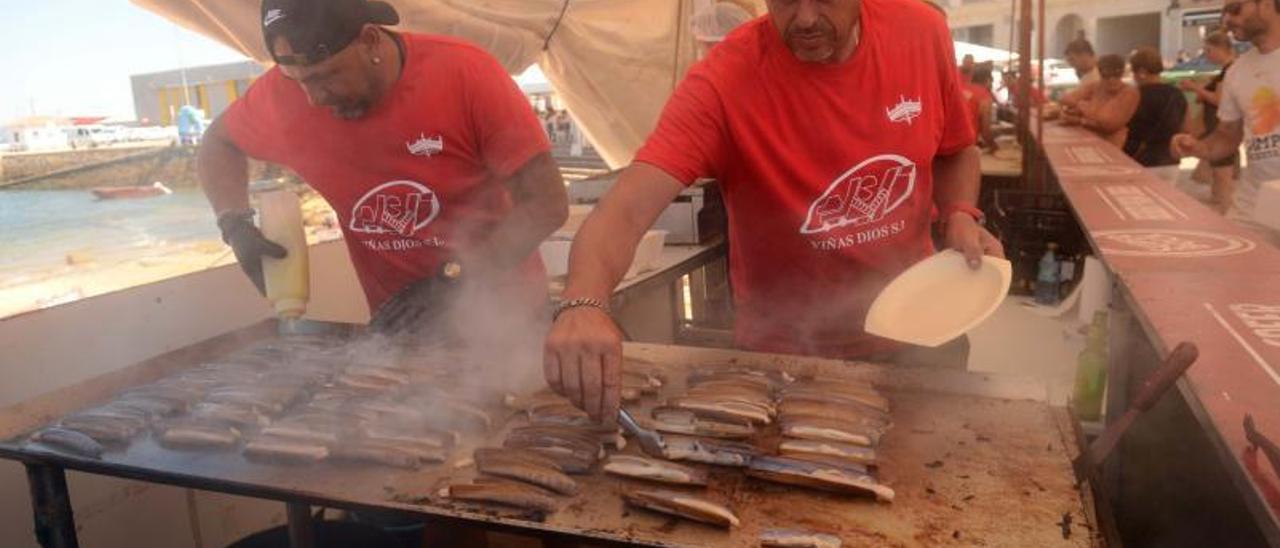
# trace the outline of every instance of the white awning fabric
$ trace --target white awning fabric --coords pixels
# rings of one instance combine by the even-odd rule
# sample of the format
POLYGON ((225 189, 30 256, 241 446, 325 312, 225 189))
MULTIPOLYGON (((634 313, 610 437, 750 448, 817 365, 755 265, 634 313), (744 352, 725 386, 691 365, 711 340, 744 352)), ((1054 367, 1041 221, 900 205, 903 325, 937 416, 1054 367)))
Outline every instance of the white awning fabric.
MULTIPOLYGON (((534 63, 538 64, 572 115, 609 165, 616 168, 627 164, 655 124, 663 106, 696 54, 690 23, 694 11, 711 0, 390 0, 402 16, 399 30, 450 35, 474 42, 493 54, 511 74, 519 74, 534 63)), ((259 31, 260 0, 131 0, 134 4, 159 14, 176 23, 217 40, 261 62, 271 62, 259 31)))

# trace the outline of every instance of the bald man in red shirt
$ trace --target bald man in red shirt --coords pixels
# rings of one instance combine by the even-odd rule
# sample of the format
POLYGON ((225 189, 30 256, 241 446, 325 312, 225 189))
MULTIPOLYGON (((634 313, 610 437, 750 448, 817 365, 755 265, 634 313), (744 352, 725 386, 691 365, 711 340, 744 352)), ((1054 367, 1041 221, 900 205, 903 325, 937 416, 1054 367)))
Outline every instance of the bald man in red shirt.
POLYGON ((952 41, 942 15, 920 0, 769 0, 769 15, 741 26, 689 73, 670 99, 653 134, 574 238, 567 287, 546 345, 545 374, 549 384, 599 419, 612 419, 619 409, 621 335, 607 311, 608 296, 627 270, 640 237, 681 190, 703 175, 719 178, 729 217, 730 275, 734 293, 736 346, 752 350, 849 358, 889 355, 901 349, 897 344, 865 334, 861 328, 872 298, 896 275, 935 252, 930 230, 936 211, 948 247, 963 252, 976 269, 983 254, 1002 256, 1001 244, 981 226, 982 214, 977 208, 980 172, 974 132, 956 73, 952 41))

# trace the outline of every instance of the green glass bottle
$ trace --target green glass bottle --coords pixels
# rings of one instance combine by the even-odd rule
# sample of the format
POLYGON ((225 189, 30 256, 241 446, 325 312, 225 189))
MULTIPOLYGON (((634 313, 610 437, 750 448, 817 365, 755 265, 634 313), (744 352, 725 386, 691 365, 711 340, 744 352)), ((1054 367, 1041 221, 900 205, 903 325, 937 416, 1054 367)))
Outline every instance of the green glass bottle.
POLYGON ((1073 398, 1075 410, 1079 419, 1083 421, 1098 421, 1102 413, 1102 406, 1107 374, 1107 312, 1097 311, 1089 328, 1086 346, 1078 356, 1073 398))

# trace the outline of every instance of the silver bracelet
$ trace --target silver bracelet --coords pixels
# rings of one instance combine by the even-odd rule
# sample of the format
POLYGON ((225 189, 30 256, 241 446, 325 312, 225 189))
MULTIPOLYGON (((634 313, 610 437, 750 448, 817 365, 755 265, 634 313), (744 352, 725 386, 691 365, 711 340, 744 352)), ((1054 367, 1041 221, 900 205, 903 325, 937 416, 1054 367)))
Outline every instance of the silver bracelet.
POLYGON ((553 312, 553 322, 564 312, 572 308, 587 307, 591 307, 596 308, 602 311, 607 315, 609 311, 607 304, 598 299, 590 298, 576 298, 560 302, 555 308, 553 312))

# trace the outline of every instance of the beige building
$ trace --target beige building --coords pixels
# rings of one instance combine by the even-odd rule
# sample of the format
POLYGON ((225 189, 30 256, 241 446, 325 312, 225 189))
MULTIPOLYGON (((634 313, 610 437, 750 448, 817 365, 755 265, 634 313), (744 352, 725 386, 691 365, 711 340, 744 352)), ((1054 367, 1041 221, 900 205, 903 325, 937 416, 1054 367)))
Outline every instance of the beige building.
POLYGON ((252 61, 196 67, 131 76, 136 117, 141 122, 166 126, 174 123, 177 110, 189 103, 201 109, 209 119, 214 118, 246 91, 253 80, 266 71, 263 67, 252 61))
MULTIPOLYGON (((1204 35, 1219 24, 1222 0, 1045 0, 1046 57, 1061 58, 1067 43, 1083 32, 1100 55, 1110 53, 1126 54, 1138 46, 1148 45, 1157 47, 1166 59, 1174 59, 1181 49, 1194 57, 1200 49, 1204 35)), ((1014 0, 948 0, 946 4, 954 39, 1006 49, 1010 48, 1014 34, 1011 8, 1014 0)), ((1041 0, 1033 0, 1033 18, 1041 0)), ((1032 44, 1039 43, 1036 35, 1032 44)))

